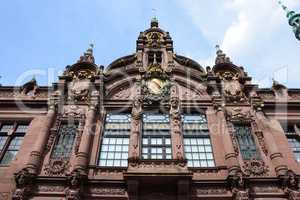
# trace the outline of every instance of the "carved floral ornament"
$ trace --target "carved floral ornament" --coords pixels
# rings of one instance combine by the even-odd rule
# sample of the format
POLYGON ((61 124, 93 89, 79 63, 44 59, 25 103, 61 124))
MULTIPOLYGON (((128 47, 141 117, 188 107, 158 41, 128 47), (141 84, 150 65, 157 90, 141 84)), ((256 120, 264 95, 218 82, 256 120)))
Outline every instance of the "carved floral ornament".
POLYGON ((44 170, 45 170, 46 175, 60 176, 64 175, 69 172, 68 171, 70 166, 68 161, 67 161, 62 158, 60 159, 51 159, 47 165, 46 165, 44 170))
POLYGON ((252 159, 253 160, 245 161, 244 163, 243 170, 246 176, 255 176, 253 177, 262 176, 267 176, 269 171, 269 169, 262 160, 252 159))

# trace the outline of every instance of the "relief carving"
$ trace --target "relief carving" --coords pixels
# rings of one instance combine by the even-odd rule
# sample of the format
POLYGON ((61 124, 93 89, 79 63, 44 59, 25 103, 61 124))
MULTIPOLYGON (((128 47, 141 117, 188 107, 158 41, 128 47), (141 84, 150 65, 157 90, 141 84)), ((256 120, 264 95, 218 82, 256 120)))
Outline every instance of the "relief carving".
POLYGON ((236 103, 239 102, 244 102, 246 99, 246 97, 243 91, 243 87, 241 83, 239 81, 240 77, 239 73, 234 73, 230 71, 225 71, 225 72, 217 74, 222 82, 222 86, 223 94, 226 100, 226 102, 236 103))
POLYGON ((248 176, 258 177, 263 176, 268 176, 269 169, 262 160, 252 159, 253 160, 245 161, 244 162, 243 170, 245 175, 248 176))
POLYGON ((211 186, 206 186, 201 187, 197 187, 192 189, 192 193, 195 195, 223 195, 228 193, 227 189, 225 187, 211 186))
POLYGON ((49 163, 46 165, 45 166, 44 170, 46 174, 46 175, 55 176, 61 176, 65 175, 68 171, 70 167, 69 162, 70 161, 67 161, 62 158, 58 159, 50 159, 49 163))
POLYGON ((60 192, 64 192, 65 188, 64 186, 60 185, 38 185, 37 188, 38 192, 45 193, 51 193, 60 192))
POLYGON ((90 192, 94 194, 105 195, 124 195, 126 194, 126 190, 125 188, 117 187, 92 187, 91 189, 90 187, 90 192))
POLYGON ((10 194, 5 192, 1 192, 0 195, 0 200, 9 200, 10 198, 10 194))
POLYGON ((32 188, 34 180, 36 177, 37 176, 33 174, 27 169, 25 168, 14 174, 14 177, 16 185, 16 189, 13 195, 12 199, 15 200, 27 200, 31 194, 32 192, 32 188))
POLYGON ((67 175, 67 182, 68 186, 65 191, 65 199, 68 200, 80 200, 82 199, 82 195, 84 183, 85 183, 87 178, 87 174, 84 171, 77 169, 68 174, 67 175))
POLYGON ((69 83, 69 91, 68 100, 82 101, 87 102, 89 97, 90 81, 88 80, 80 80, 76 79, 69 83))
POLYGON ((235 122, 249 122, 253 121, 253 116, 251 112, 251 108, 249 107, 240 107, 228 108, 227 106, 226 111, 226 117, 228 121, 235 122))
POLYGON ((76 118, 80 118, 84 117, 85 113, 85 109, 82 108, 76 105, 65 105, 63 109, 63 113, 62 117, 70 118, 68 117, 76 118))

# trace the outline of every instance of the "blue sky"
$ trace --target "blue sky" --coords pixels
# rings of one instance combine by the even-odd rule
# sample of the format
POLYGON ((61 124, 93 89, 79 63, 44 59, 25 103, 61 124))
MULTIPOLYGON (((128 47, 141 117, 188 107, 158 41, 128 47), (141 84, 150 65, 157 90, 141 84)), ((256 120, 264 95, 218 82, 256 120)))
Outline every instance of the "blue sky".
MULTIPOLYGON (((117 58, 135 52, 135 45, 139 32, 148 28, 153 12, 154 7, 161 27, 171 33, 175 47, 175 52, 195 59, 203 66, 212 65, 214 57, 216 44, 220 44, 222 48, 231 58, 235 64, 242 65, 261 87, 267 87, 271 85, 271 79, 274 78, 290 87, 300 87, 300 81, 298 77, 300 72, 300 42, 295 39, 285 17, 285 13, 279 7, 276 0, 172 0, 150 0, 146 1, 138 0, 112 0, 108 1, 96 0, 46 0, 42 1, 34 0, 29 1, 19 0, 1 2, 0 22, 2 26, 0 33, 0 56, 1 62, 0 73, 2 77, 0 81, 1 85, 18 85, 31 78, 35 72, 39 85, 46 85, 56 80, 56 76, 67 66, 74 63, 92 41, 95 45, 94 52, 96 63, 106 66, 117 58)), ((286 0, 285 2, 290 8, 300 12, 300 0, 286 0)))

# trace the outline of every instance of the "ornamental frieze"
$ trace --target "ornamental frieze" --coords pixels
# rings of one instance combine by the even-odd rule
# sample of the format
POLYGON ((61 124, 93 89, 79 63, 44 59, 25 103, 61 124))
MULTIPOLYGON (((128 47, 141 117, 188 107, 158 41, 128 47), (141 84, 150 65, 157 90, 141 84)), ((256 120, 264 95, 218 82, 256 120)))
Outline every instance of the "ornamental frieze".
POLYGON ((207 195, 223 195, 228 194, 229 191, 225 188, 227 187, 218 186, 215 186, 211 185, 213 186, 209 186, 193 187, 192 190, 192 194, 196 196, 207 195))
POLYGON ((105 186, 101 187, 101 186, 96 187, 92 186, 89 190, 90 193, 98 195, 126 195, 126 189, 121 187, 111 187, 105 186))

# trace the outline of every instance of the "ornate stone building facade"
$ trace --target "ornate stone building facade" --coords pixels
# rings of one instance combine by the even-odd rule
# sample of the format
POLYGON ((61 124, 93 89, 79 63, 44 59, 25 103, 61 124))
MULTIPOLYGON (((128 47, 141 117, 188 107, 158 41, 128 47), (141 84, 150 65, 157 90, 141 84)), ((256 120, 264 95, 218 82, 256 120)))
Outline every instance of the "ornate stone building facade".
POLYGON ((250 199, 263 200, 300 200, 299 186, 300 164, 300 132, 297 125, 300 120, 300 90, 288 88, 274 81, 273 88, 261 89, 251 82, 251 78, 242 67, 237 66, 218 48, 214 67, 205 68, 191 59, 174 53, 172 40, 169 33, 159 28, 157 20, 152 19, 151 27, 138 35, 136 53, 117 59, 105 68, 95 64, 92 48, 88 49, 75 64, 68 66, 53 87, 39 87, 34 79, 20 87, 0 86, 0 199, 31 200, 129 199, 138 200, 165 199, 194 200, 223 199, 246 200, 250 199))

